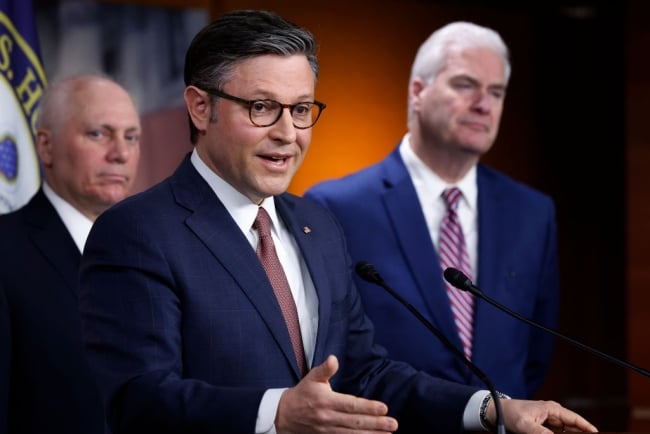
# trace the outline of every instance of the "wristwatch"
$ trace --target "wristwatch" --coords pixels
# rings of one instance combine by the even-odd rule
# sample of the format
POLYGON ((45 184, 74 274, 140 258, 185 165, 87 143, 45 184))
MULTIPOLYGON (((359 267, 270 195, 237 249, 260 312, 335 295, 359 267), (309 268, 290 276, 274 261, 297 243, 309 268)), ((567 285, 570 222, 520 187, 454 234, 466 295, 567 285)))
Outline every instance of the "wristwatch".
MULTIPOLYGON (((491 393, 488 393, 483 400, 481 404, 479 413, 481 425, 482 425, 484 429, 489 431, 492 427, 486 417, 488 405, 492 401, 493 397, 491 393)), ((496 394, 501 399, 512 399, 507 395, 497 391, 496 394)))

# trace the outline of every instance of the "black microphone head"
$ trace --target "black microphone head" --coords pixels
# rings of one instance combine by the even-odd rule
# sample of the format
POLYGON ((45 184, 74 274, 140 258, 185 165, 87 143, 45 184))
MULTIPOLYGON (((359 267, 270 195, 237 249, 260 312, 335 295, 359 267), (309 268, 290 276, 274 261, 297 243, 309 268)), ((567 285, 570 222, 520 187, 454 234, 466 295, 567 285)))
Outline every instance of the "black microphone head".
POLYGON ((473 285, 470 279, 461 271, 455 268, 449 267, 444 270, 444 276, 445 280, 455 287, 464 291, 470 291, 473 285))
POLYGON ((355 270, 358 275, 363 279, 371 283, 379 284, 383 283, 383 280, 376 269, 373 265, 365 261, 361 261, 356 264, 355 270))

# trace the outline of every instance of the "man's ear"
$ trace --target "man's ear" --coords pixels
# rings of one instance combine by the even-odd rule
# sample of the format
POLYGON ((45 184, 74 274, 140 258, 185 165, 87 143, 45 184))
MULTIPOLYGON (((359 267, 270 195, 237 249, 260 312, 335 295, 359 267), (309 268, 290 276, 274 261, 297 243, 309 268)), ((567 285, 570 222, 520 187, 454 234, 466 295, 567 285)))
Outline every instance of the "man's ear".
POLYGON ((412 80, 409 86, 409 97, 410 103, 415 112, 420 111, 421 103, 421 95, 420 95, 422 91, 426 86, 422 79, 417 77, 412 80))
POLYGON ((191 119, 195 127, 201 132, 205 132, 212 116, 212 112, 213 108, 210 102, 210 96, 204 91, 192 85, 186 87, 184 94, 184 98, 190 119, 191 119))
POLYGON ((53 152, 52 148, 53 140, 51 131, 46 129, 39 129, 36 134, 36 148, 39 158, 41 162, 44 166, 51 166, 53 159, 53 152))

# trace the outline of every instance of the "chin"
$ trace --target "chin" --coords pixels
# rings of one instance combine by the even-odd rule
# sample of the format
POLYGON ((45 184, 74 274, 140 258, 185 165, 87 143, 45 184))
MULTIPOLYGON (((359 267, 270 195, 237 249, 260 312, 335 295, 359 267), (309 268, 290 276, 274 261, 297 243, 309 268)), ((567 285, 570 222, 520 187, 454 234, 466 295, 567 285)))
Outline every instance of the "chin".
POLYGON ((278 195, 285 192, 289 188, 291 177, 287 178, 283 176, 283 177, 268 179, 265 185, 261 186, 267 196, 278 195))
POLYGON ((492 146, 493 141, 491 140, 488 141, 484 140, 469 140, 464 143, 464 149, 469 152, 478 155, 482 155, 488 152, 492 146))
POLYGON ((121 190, 119 191, 115 191, 107 192, 101 196, 100 201, 107 205, 111 206, 129 196, 126 190, 121 190))

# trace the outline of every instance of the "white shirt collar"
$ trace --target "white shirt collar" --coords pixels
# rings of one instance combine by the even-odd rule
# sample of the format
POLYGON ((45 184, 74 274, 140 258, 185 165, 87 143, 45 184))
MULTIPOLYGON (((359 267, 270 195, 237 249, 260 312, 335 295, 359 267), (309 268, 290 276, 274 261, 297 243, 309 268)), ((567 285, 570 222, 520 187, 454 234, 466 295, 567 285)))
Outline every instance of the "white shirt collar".
POLYGON ((439 199, 443 191, 447 188, 454 186, 458 187, 463 194, 463 199, 466 204, 473 213, 477 213, 477 200, 478 192, 476 176, 476 166, 473 166, 463 178, 453 185, 449 185, 427 166, 413 151, 410 142, 410 135, 408 132, 402 140, 399 149, 400 154, 412 179, 418 193, 425 192, 431 201, 435 201, 439 199))
POLYGON ((44 181, 42 187, 44 194, 50 201, 63 222, 78 248, 82 253, 87 238, 92 226, 93 222, 60 196, 44 181))
MULTIPOLYGON (((204 163, 195 148, 191 155, 191 162, 199 173, 206 181, 230 214, 243 233, 247 234, 250 232, 258 211, 258 205, 242 194, 220 177, 204 163)), ((273 224, 272 230, 277 234, 280 222, 276 212, 273 196, 265 198, 261 206, 265 208, 270 217, 273 224)))

